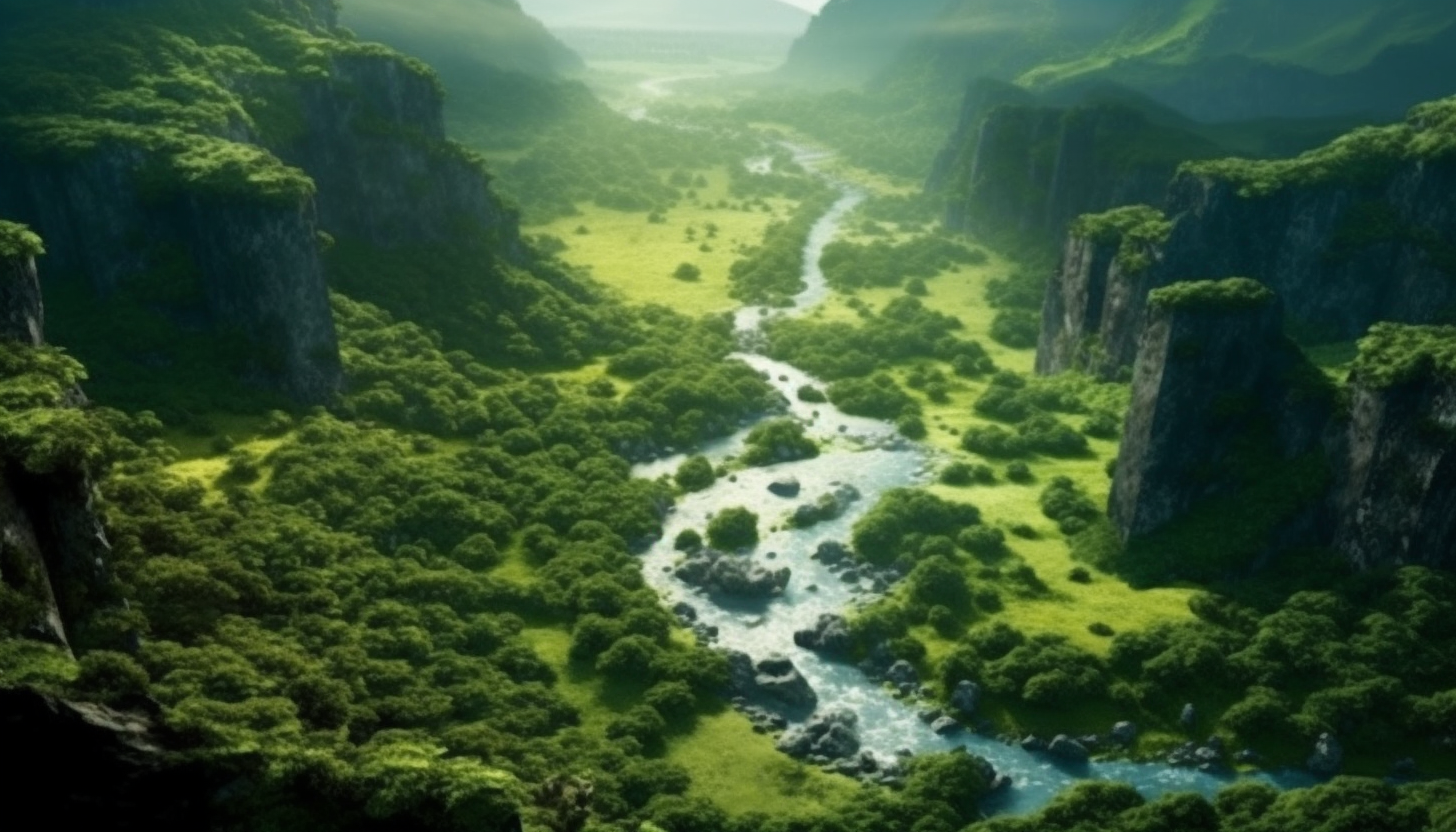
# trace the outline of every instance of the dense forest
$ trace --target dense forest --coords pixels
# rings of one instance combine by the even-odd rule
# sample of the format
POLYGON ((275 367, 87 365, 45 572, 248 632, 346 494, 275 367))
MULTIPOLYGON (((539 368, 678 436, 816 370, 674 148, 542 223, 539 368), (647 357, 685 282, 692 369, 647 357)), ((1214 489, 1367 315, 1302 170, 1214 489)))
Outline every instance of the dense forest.
POLYGON ((0 717, 13 758, 12 812, 92 829, 582 832, 1445 832, 1456 827, 1456 139, 1455 11, 1437 2, 1147 2, 830 0, 816 16, 776 0, 725 8, 701 1, 384 0, 0 0, 0 717))

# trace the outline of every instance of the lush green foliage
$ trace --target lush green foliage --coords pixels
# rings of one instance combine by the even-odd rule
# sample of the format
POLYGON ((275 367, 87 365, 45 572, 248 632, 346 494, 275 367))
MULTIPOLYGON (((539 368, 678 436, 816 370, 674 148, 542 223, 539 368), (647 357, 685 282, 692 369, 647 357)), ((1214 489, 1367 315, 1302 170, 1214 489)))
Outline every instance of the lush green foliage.
POLYGON ((1136 273, 1146 270, 1153 263, 1151 250, 1165 242, 1174 225, 1158 210, 1149 206, 1136 205, 1117 208, 1101 214, 1084 215, 1073 224, 1072 235, 1092 241, 1102 246, 1117 246, 1117 261, 1126 273, 1136 273))
POLYGON ((44 248, 41 239, 26 227, 16 223, 0 220, 0 258, 32 258, 44 254, 44 248))
POLYGON ((751 467, 770 465, 777 463, 814 458, 820 454, 816 443, 805 435, 805 425, 793 419, 777 419, 762 423, 754 428, 747 437, 745 450, 739 459, 744 465, 751 467))
POLYGON ((827 246, 819 263, 830 286, 841 291, 852 291, 860 288, 901 286, 907 278, 930 278, 957 265, 979 265, 987 261, 985 253, 943 236, 926 235, 898 244, 878 240, 865 245, 841 240, 827 246))
POLYGON ((766 327, 769 357, 789 362, 821 378, 832 381, 867 376, 884 367, 885 363, 915 358, 933 358, 950 362, 964 375, 975 376, 994 370, 994 365, 979 342, 959 339, 953 334, 963 329, 963 324, 956 318, 931 310, 919 298, 900 296, 891 301, 877 314, 866 314, 863 324, 823 323, 804 318, 780 318, 770 321, 766 327))
POLYGON ((753 547, 759 541, 758 515, 742 507, 734 507, 723 510, 713 517, 707 528, 707 538, 714 547, 729 551, 733 551, 753 547))
POLYGON ((926 491, 911 489, 896 489, 885 493, 874 507, 855 524, 853 538, 854 551, 861 559, 878 564, 889 564, 903 556, 913 560, 918 557, 927 538, 939 536, 953 540, 963 529, 980 524, 980 512, 974 507, 964 503, 946 501, 926 491))
POLYGON ((1367 337, 1360 341, 1359 354, 1354 367, 1354 378, 1358 383, 1378 388, 1392 387, 1433 376, 1448 377, 1456 375, 1456 327, 1426 327, 1408 326, 1392 323, 1379 323, 1373 327, 1367 337))
POLYGON ((1186 281, 1153 290, 1147 299, 1152 308, 1173 311, 1234 311, 1266 307, 1277 299, 1275 293, 1259 282, 1245 278, 1229 278, 1221 280, 1186 281))
POLYGON ((1381 181, 1404 164, 1442 159, 1456 152, 1456 99, 1444 99, 1415 107, 1405 122, 1389 126, 1360 128, 1323 147, 1291 159, 1260 161, 1233 159, 1190 163, 1183 168, 1188 174, 1229 182, 1245 197, 1265 197, 1287 188, 1327 184, 1365 185, 1381 181))
POLYGON ((805 250, 810 232, 834 198, 826 191, 803 202, 788 220, 774 223, 766 232, 761 244, 749 250, 743 258, 733 264, 730 270, 731 297, 746 304, 766 306, 789 306, 794 297, 806 288, 802 278, 805 250))

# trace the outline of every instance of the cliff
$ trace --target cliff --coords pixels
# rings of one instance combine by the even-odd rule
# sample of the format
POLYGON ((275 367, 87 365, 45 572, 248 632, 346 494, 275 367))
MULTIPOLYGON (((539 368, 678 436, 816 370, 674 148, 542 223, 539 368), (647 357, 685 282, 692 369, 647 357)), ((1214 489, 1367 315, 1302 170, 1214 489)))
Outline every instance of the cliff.
POLYGON ((1248 570, 1289 548, 1316 547, 1335 552, 1360 569, 1409 564, 1456 566, 1456 328, 1377 324, 1360 344, 1360 353, 1343 395, 1283 336, 1279 303, 1273 292, 1251 280, 1185 282, 1153 292, 1133 376, 1133 395, 1109 505, 1109 515, 1122 543, 1115 566, 1138 580, 1207 579, 1248 570))
POLYGON ((1169 180, 1183 161, 1217 155, 1220 146, 1189 129, 1160 123, 1135 105, 1113 102, 1081 104, 1070 108, 1005 104, 986 110, 968 100, 961 125, 940 157, 927 189, 946 195, 948 228, 1041 243, 1061 239, 1075 217, 1121 205, 1160 202, 1169 180))
POLYGON ((1456 327, 1424 328, 1383 324, 1376 327, 1361 345, 1361 355, 1351 376, 1349 418, 1331 433, 1328 444, 1338 472, 1331 494, 1333 549, 1364 568, 1388 563, 1456 566, 1456 327))
POLYGON ((1456 309, 1456 191, 1455 99, 1418 107, 1403 125, 1362 129, 1296 159, 1262 162, 1231 160, 1186 164, 1171 184, 1162 218, 1145 209, 1133 214, 1126 209, 1076 222, 1065 246, 1062 266, 1048 287, 1037 367, 1046 374, 1082 366, 1109 377, 1131 364, 1145 319, 1147 291, 1177 282, 1241 274, 1273 288, 1282 297, 1294 331, 1304 338, 1353 341, 1378 320, 1423 324, 1448 320, 1456 309))
MULTIPOLYGON (((0 74, 15 105, 0 123, 0 212, 28 223, 47 240, 51 258, 47 279, 83 287, 95 303, 135 309, 185 333, 207 333, 214 344, 242 344, 221 358, 218 370, 279 391, 300 403, 327 403, 341 388, 342 374, 321 249, 332 236, 383 250, 471 238, 512 264, 526 260, 514 213, 494 193, 478 161, 445 139, 441 85, 426 66, 379 46, 358 43, 337 27, 334 5, 320 0, 216 4, 203 10, 164 1, 38 13, 0 36, 0 74), (56 55, 93 52, 96 60, 59 65, 56 55)), ((157 333, 122 333, 104 345, 72 344, 91 365, 119 359, 158 369, 177 361, 157 333)))
POLYGON ((94 507, 92 482, 84 463, 52 449, 66 446, 70 438, 63 433, 66 420, 84 400, 75 384, 79 371, 44 348, 43 308, 34 259, 42 250, 39 238, 23 227, 0 220, 0 380, 0 535, 0 604, 11 624, 28 636, 64 646, 88 615, 116 601, 108 567, 110 548, 94 507))
POLYGON ((1284 336, 1282 307, 1274 293, 1252 280, 1238 279, 1179 284, 1153 293, 1148 322, 1141 335, 1133 382, 1133 395, 1110 500, 1109 514, 1124 540, 1148 534, 1214 496, 1235 493, 1248 486, 1251 469, 1289 462, 1318 447, 1330 405, 1303 393, 1292 381, 1320 374, 1284 336))

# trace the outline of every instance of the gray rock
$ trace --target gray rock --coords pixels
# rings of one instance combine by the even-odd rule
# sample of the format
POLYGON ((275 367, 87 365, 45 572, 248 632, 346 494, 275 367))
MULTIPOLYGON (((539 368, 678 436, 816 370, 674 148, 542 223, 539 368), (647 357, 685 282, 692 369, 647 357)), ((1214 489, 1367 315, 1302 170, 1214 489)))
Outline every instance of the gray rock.
POLYGON ((900 660, 893 663, 887 670, 885 675, 888 680, 897 685, 911 684, 912 689, 918 687, 919 679, 918 673, 908 661, 900 660))
POLYGON ((1047 747, 1047 751, 1050 755, 1066 762, 1075 763, 1084 763, 1090 759, 1090 752, 1083 744, 1066 735, 1057 735, 1047 747))
POLYGON ((922 722, 929 724, 933 723, 940 719, 946 715, 941 709, 935 708, 926 708, 917 712, 917 718, 922 722))
POLYGON ((1132 746, 1136 742, 1139 732, 1137 725, 1129 721, 1120 721, 1113 726, 1110 736, 1112 741, 1119 745, 1126 747, 1132 746))
POLYGON ((1181 726, 1187 730, 1191 730, 1195 725, 1197 721, 1197 713, 1193 704, 1187 703, 1182 709, 1179 720, 1181 726))
POLYGON ((932 722, 931 727, 932 731, 938 735, 947 736, 960 733, 963 729, 960 723, 951 717, 942 717, 932 722))
POLYGON ((794 641, 797 646, 837 658, 848 658, 853 652, 854 643, 847 620, 841 616, 830 614, 824 614, 819 617, 813 628, 797 631, 794 635, 794 641))
POLYGON ((734 704, 746 703, 745 697, 752 695, 757 690, 756 675, 752 658, 742 651, 730 650, 725 652, 728 663, 729 675, 728 692, 733 695, 734 704))
POLYGON ((1029 735, 1019 741, 1020 747, 1025 751, 1034 753, 1044 751, 1048 748, 1045 741, 1035 735, 1029 735))
POLYGON ((1332 777, 1339 773, 1343 766, 1343 750, 1341 745, 1332 734, 1326 733, 1320 736, 1315 746, 1314 752, 1307 761, 1306 766, 1311 773, 1321 777, 1332 777))
POLYGON ((791 476, 775 479, 768 487, 768 491, 776 496, 784 498, 793 498, 798 496, 801 490, 801 485, 798 479, 791 476))
POLYGON ((956 686, 950 698, 950 704, 960 713, 967 716, 974 714, 978 707, 981 690, 977 684, 969 680, 961 680, 956 686))
POLYGON ((776 744, 780 751, 802 759, 822 758, 826 761, 854 757, 860 750, 860 740, 857 728, 857 716, 852 712, 844 710, 815 713, 804 725, 790 729, 776 744))
POLYGON ((758 691, 786 705, 796 708, 813 708, 817 703, 817 696, 808 682, 787 657, 775 655, 758 662, 755 666, 756 673, 754 681, 758 691))
POLYGON ((1235 762, 1242 765, 1258 765, 1262 760, 1262 756, 1251 749, 1242 749, 1234 755, 1235 762))
POLYGON ((828 565, 832 565, 849 560, 851 556, 850 550, 844 544, 834 541, 826 541, 819 544, 812 558, 828 565))
POLYGON ((672 611, 677 618, 684 622, 689 623, 696 622, 698 615, 696 609, 691 604, 684 602, 679 602, 672 607, 672 611))
POLYGON ((1007 775, 998 773, 991 781, 989 788, 991 792, 1000 792, 1010 789, 1014 783, 1013 779, 1007 775))
POLYGON ((841 580, 848 583, 853 583, 857 582, 861 579, 861 575, 858 569, 852 567, 844 570, 840 575, 841 580))

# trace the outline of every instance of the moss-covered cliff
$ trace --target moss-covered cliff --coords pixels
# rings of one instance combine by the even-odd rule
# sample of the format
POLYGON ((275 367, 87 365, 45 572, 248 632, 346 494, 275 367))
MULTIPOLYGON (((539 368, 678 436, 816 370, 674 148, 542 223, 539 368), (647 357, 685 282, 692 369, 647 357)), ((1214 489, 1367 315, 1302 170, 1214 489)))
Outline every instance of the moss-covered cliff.
POLYGON ((1108 510, 1124 544, 1118 565, 1139 579, 1211 578, 1249 570, 1291 548, 1312 547, 1333 550, 1359 569, 1411 564, 1443 566, 1456 562, 1456 328, 1377 324, 1364 341, 1343 395, 1284 336, 1280 304, 1272 290, 1248 279, 1179 283, 1153 292, 1133 376, 1133 395, 1108 510))
MULTIPOLYGON (((1109 376, 1132 364, 1150 290, 1179 281, 1244 275, 1274 288, 1283 299, 1295 332, 1305 339, 1351 340, 1380 320, 1425 324, 1449 321, 1456 312, 1456 208, 1456 99, 1418 107, 1404 124, 1358 130, 1322 148, 1291 160, 1198 162, 1184 166, 1171 185, 1164 213, 1169 226, 1162 240, 1124 238, 1114 215, 1078 223, 1069 234, 1062 268, 1049 287, 1038 366, 1046 373, 1082 365, 1109 376), (1129 248, 1142 251, 1133 261, 1110 253, 1129 248)), ((1148 214, 1146 222, 1164 221, 1148 214)))
MULTIPOLYGON (((470 321, 419 319, 453 333, 498 332, 500 314, 524 313, 524 304, 486 297, 507 269, 530 265, 514 213, 494 192, 477 158, 445 139, 441 87, 430 68, 381 46, 360 43, 338 25, 332 3, 297 0, 235 0, 206 4, 159 0, 88 8, 20 3, 18 23, 5 29, 0 47, 0 211, 30 224, 47 239, 57 330, 96 368, 102 385, 157 369, 211 367, 309 404, 329 401, 341 387, 342 371, 329 303, 324 251, 335 239, 368 253, 442 244, 473 251, 475 274, 451 306, 474 312, 470 321)), ((394 299, 385 274, 350 282, 358 296, 388 305, 394 299)), ((496 337, 502 349, 514 331, 496 337)))

